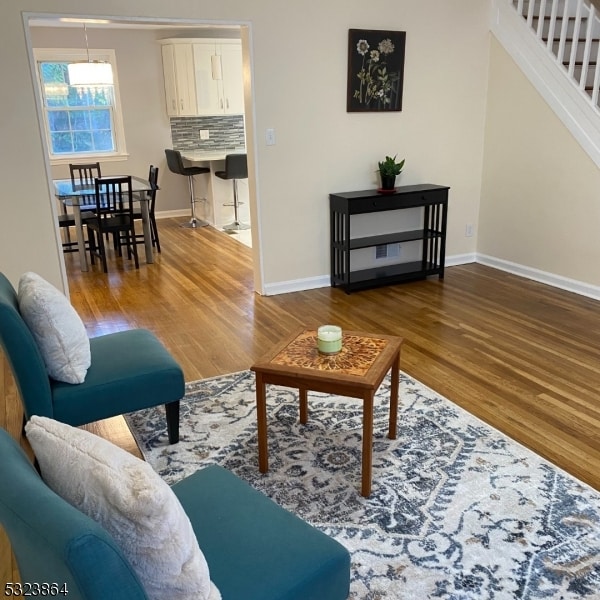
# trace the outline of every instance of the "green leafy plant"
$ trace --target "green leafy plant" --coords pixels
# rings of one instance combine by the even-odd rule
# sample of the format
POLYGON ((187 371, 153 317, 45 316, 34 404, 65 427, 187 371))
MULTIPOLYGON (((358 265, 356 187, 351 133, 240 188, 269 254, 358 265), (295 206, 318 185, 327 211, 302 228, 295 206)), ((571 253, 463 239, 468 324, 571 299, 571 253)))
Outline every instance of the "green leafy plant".
POLYGON ((400 174, 403 168, 405 163, 405 159, 403 159, 399 162, 396 162, 396 154, 394 157, 386 156, 384 161, 378 162, 378 169, 382 177, 387 177, 396 176, 400 174))

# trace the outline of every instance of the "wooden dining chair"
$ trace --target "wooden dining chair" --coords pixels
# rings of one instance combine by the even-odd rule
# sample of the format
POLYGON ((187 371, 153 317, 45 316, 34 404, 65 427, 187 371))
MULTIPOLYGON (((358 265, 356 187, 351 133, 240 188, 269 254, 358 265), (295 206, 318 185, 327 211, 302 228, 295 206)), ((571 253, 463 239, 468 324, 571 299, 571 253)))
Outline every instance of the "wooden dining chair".
POLYGON ((95 189, 95 216, 86 222, 87 227, 91 265, 95 264, 95 256, 101 260, 104 272, 108 273, 105 236, 112 235, 115 242, 115 251, 122 257, 122 245, 126 244, 128 259, 133 257, 136 269, 140 268, 137 249, 135 241, 134 210, 131 176, 114 177, 96 178, 94 183, 95 189))
POLYGON ((69 167, 70 171, 70 175, 72 182, 81 185, 93 185, 95 179, 101 177, 101 169, 99 161, 94 163, 70 164, 69 167))
MULTIPOLYGON (((155 211, 156 197, 158 189, 158 167, 150 165, 148 177, 151 190, 147 192, 139 192, 148 196, 148 201, 152 246, 156 248, 159 253, 161 252, 160 242, 155 215, 155 211)), ((135 237, 135 243, 140 244, 146 243, 143 233, 138 233, 135 237)), ((142 219, 142 213, 140 208, 136 207, 134 214, 134 218, 138 221, 142 219)))
MULTIPOLYGON (((101 169, 99 161, 94 163, 69 164, 70 174, 70 178, 74 185, 93 187, 95 177, 101 177, 101 169)), ((78 251, 78 246, 76 241, 72 241, 70 235, 70 228, 75 226, 75 222, 73 214, 68 212, 68 206, 62 201, 62 213, 58 218, 58 226, 65 231, 65 239, 62 244, 63 252, 67 253, 78 251)), ((82 222, 85 224, 87 220, 94 217, 94 213, 89 211, 95 210, 95 203, 80 206, 82 222)))

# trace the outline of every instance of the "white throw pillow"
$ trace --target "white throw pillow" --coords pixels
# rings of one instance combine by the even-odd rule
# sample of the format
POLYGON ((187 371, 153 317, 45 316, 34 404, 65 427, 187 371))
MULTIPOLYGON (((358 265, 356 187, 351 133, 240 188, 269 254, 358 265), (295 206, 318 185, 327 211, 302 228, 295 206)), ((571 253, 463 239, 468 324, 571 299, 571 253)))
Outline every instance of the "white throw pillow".
POLYGON ((191 524, 178 499, 170 488, 147 463, 88 431, 70 426, 45 417, 32 416, 24 429, 40 466, 43 479, 61 497, 99 523, 109 532, 136 572, 149 598, 153 600, 220 600, 220 593, 210 580, 208 565, 200 549, 191 524))
POLYGON ((21 276, 18 287, 18 300, 20 313, 32 333, 44 359, 49 375, 59 381, 75 384, 82 383, 91 364, 90 343, 83 322, 64 294, 36 273, 28 272, 21 276))

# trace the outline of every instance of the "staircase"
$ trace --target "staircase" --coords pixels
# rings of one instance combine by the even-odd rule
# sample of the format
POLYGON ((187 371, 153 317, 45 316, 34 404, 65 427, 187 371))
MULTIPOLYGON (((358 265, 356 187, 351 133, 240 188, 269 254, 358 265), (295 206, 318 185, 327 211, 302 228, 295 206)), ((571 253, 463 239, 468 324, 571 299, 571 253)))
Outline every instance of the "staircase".
POLYGON ((575 84, 589 96, 594 107, 598 108, 598 95, 600 70, 597 69, 600 46, 600 21, 596 15, 596 8, 592 5, 588 5, 582 0, 533 0, 526 2, 522 0, 513 0, 512 4, 534 32, 537 37, 555 57, 557 64, 562 66, 575 84))
POLYGON ((540 93, 594 161, 600 168, 600 21, 598 12, 588 0, 492 0, 491 31, 522 69, 540 93))

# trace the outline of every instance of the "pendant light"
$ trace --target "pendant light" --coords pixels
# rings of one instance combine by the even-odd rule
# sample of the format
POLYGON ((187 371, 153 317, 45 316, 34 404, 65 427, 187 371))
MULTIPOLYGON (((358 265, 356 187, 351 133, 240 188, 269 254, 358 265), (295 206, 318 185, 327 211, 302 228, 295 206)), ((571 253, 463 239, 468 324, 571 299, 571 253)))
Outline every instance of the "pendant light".
POLYGON ((103 61, 92 61, 90 58, 86 25, 84 22, 84 32, 87 56, 87 61, 81 61, 68 64, 69 85, 77 88, 81 91, 87 91, 100 88, 106 88, 113 85, 113 78, 112 67, 110 63, 103 61))

